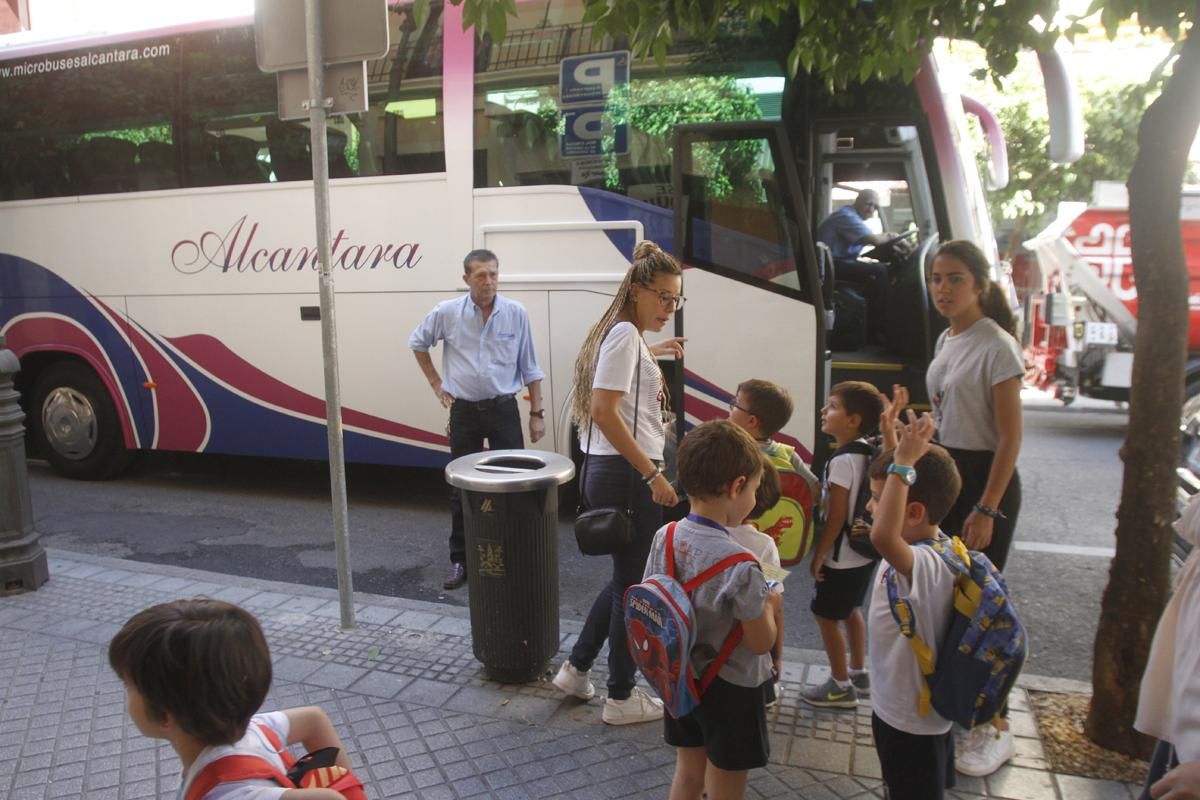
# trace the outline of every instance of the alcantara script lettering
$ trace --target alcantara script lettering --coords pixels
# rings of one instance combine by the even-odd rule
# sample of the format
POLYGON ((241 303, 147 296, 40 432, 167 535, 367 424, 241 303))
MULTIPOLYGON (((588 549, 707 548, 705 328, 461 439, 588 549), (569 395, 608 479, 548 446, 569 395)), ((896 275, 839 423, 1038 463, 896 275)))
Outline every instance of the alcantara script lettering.
MULTIPOLYGON (((318 269, 318 254, 315 246, 282 246, 271 248, 261 246, 260 225, 244 216, 234 222, 227 232, 206 231, 197 238, 181 240, 171 249, 171 264, 181 274, 194 275, 211 268, 224 273, 298 272, 318 269)), ((350 271, 374 270, 382 266, 390 266, 395 269, 413 269, 421 261, 419 242, 362 244, 353 243, 344 229, 339 229, 334 236, 331 246, 331 265, 335 268, 350 271)))

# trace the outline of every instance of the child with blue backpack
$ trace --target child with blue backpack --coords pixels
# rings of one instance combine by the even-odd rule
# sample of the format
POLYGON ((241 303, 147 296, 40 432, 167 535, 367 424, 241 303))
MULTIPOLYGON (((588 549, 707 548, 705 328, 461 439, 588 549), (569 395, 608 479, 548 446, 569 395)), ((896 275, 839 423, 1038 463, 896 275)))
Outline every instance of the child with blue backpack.
POLYGON ((911 624, 917 636, 930 646, 930 659, 936 663, 938 646, 952 619, 957 575, 931 547, 917 545, 943 537, 938 526, 960 493, 961 481, 951 456, 941 447, 930 443, 936 427, 928 413, 914 420, 910 413, 910 423, 897 425, 899 440, 894 450, 881 455, 870 465, 873 522, 871 540, 887 564, 870 602, 868 622, 870 671, 874 677, 872 727, 882 774, 890 800, 940 800, 955 781, 952 722, 921 702, 928 694, 926 677, 910 642, 895 618, 886 585, 892 572, 900 595, 912 612, 911 624))
POLYGON ((772 674, 771 648, 777 637, 776 618, 781 596, 769 589, 758 565, 730 535, 727 528, 741 524, 750 514, 763 473, 763 459, 757 444, 744 430, 724 419, 699 425, 683 438, 678 453, 680 483, 691 500, 691 511, 686 518, 657 531, 645 571, 646 578, 667 573, 685 585, 720 564, 734 562, 698 584, 689 594, 696 624, 695 641, 687 667, 698 679, 699 706, 682 716, 664 715, 664 740, 676 749, 677 760, 669 800, 698 800, 705 792, 710 800, 737 800, 743 797, 749 769, 765 766, 769 755, 765 705, 772 674))

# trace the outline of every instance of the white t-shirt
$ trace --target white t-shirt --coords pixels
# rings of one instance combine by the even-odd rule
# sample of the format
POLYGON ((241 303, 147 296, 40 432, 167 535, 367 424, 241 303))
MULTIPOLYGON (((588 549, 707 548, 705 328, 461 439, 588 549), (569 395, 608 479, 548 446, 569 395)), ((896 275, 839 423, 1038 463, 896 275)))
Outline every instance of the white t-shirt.
MULTIPOLYGON (((763 565, 768 565, 781 569, 782 567, 776 543, 769 535, 758 530, 754 525, 748 523, 739 526, 729 527, 728 532, 731 538, 738 544, 753 555, 763 565)), ((783 593, 783 587, 781 583, 777 589, 779 593, 783 593)))
MULTIPOLYGON (((601 344, 592 388, 624 392, 618 406, 618 412, 635 437, 638 445, 651 460, 661 460, 664 452, 665 434, 662 417, 663 397, 660 368, 632 322, 622 321, 613 326, 601 344), (635 367, 640 364, 640 399, 637 403, 637 419, 634 425, 635 399, 635 367)), ((588 426, 579 429, 581 448, 591 455, 620 455, 597 425, 591 425, 591 444, 588 448, 588 426)))
MULTIPOLYGON (((829 504, 830 485, 835 485, 846 489, 848 493, 846 513, 848 518, 853 517, 855 504, 862 482, 867 479, 869 456, 852 453, 844 453, 831 459, 828 466, 827 481, 822 487, 822 506, 827 515, 829 504)), ((836 561, 834 557, 835 548, 831 548, 825 556, 821 566, 837 569, 849 569, 871 564, 871 560, 857 553, 843 540, 836 561)))
POLYGON ((935 355, 927 370, 926 381, 938 430, 938 441, 945 446, 964 450, 996 451, 998 442, 992 398, 992 388, 1003 381, 1025 375, 1024 362, 1018 342, 990 318, 984 317, 956 336, 944 330, 935 347, 935 355))
MULTIPOLYGON (((290 726, 287 716, 282 711, 254 715, 244 737, 235 744, 205 748, 183 776, 176 800, 183 800, 192 781, 207 765, 220 758, 232 755, 251 755, 263 758, 282 772, 286 772, 283 760, 255 723, 262 724, 274 731, 283 743, 287 742, 290 726)), ((268 779, 220 783, 205 795, 204 800, 277 800, 287 789, 268 779)))
POLYGON ((1174 745, 1181 764, 1200 759, 1200 637, 1195 636, 1195 627, 1200 615, 1200 501, 1193 499, 1175 525, 1177 532, 1194 546, 1179 573, 1175 590, 1161 617, 1156 630, 1142 681, 1134 726, 1138 730, 1174 745))
MULTIPOLYGON (((886 566, 878 572, 869 608, 868 627, 868 649, 872 687, 872 704, 874 712, 885 722, 894 728, 916 735, 939 735, 949 731, 952 723, 931 709, 926 717, 919 716, 918 703, 925 682, 909 640, 902 634, 890 608, 886 580, 890 567, 886 566)), ((914 546, 911 581, 898 576, 899 595, 910 602, 916 624, 916 634, 930 647, 935 664, 941 639, 951 619, 955 574, 929 546, 914 546)))

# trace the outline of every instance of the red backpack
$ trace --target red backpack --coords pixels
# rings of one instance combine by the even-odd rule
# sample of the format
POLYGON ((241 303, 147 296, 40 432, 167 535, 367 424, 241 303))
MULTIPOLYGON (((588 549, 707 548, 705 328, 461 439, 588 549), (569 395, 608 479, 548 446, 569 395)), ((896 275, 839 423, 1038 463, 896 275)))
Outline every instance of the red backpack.
POLYGON ((312 788, 326 788, 339 792, 347 800, 367 800, 362 783, 352 772, 331 764, 337 753, 336 748, 327 748, 307 755, 298 760, 293 757, 274 730, 260 723, 254 723, 282 759, 287 773, 281 772, 264 758, 253 755, 231 755, 220 758, 206 765, 192 781, 184 800, 202 800, 213 788, 223 783, 261 779, 270 780, 287 789, 312 788))

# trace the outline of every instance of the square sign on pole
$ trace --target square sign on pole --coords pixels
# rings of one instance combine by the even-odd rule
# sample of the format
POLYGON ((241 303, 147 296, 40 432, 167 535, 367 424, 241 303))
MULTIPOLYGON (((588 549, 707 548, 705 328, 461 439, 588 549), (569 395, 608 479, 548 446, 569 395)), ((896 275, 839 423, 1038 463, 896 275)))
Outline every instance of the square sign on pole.
POLYGON ((564 158, 576 158, 627 154, 629 145, 629 127, 627 123, 613 124, 612 117, 603 106, 563 109, 562 114, 564 122, 564 129, 560 139, 560 155, 564 158))
MULTIPOLYGON (((326 96, 332 99, 332 105, 325 110, 329 115, 366 112, 368 104, 366 62, 327 64, 324 69, 323 85, 326 96)), ((309 119, 309 85, 307 69, 277 71, 277 85, 279 105, 278 116, 282 120, 309 119)))
POLYGON ((559 102, 561 106, 581 104, 604 104, 614 88, 629 85, 630 51, 614 51, 561 59, 560 66, 559 102))
MULTIPOLYGON (((386 0, 337 0, 321 4, 322 61, 326 64, 372 60, 385 56, 389 48, 389 32, 386 0)), ((292 0, 255 0, 255 32, 257 61, 261 71, 271 72, 293 69, 305 70, 307 66, 305 23, 302 4, 292 0)))

